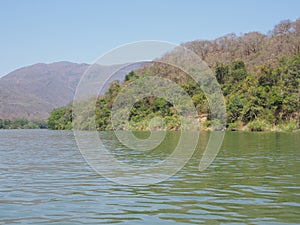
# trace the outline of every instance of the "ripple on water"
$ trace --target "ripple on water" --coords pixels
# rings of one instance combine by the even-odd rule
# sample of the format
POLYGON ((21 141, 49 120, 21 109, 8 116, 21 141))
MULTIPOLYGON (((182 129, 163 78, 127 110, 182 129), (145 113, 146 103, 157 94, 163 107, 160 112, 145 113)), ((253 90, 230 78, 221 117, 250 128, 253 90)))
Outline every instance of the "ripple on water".
MULTIPOLYGON (((157 185, 142 187, 130 187, 112 183, 94 172, 83 159, 76 145, 72 132, 64 131, 28 130, 2 131, 0 133, 0 171, 0 224, 136 224, 244 224, 275 225, 300 224, 299 212, 300 202, 299 170, 294 169, 299 165, 299 154, 296 134, 282 135, 264 134, 264 143, 259 143, 257 134, 231 133, 226 134, 223 146, 217 158, 211 167, 202 172, 197 171, 201 153, 196 153, 185 168, 173 177, 166 181, 157 185)), ((116 140, 106 132, 109 144, 112 148, 116 140)), ((130 156, 124 151, 121 156, 130 157, 129 161, 138 156, 131 151, 130 156)), ((117 151, 122 151, 121 145, 116 145, 117 151)), ((202 143, 198 151, 204 151, 202 143)))

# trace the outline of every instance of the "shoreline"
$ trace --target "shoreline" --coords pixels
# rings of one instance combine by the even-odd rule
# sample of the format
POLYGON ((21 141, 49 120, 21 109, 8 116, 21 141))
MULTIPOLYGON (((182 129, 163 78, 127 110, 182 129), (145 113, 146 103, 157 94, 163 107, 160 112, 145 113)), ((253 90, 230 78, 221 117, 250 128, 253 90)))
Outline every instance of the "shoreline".
MULTIPOLYGON (((228 132, 247 133, 295 133, 300 132, 300 129, 291 130, 281 129, 278 127, 272 127, 272 129, 268 129, 261 131, 257 131, 251 130, 245 126, 246 127, 244 127, 240 129, 229 129, 227 128, 223 131, 228 132)), ((40 130, 59 131, 71 131, 74 129, 59 129, 39 128, 1 128, 0 131, 3 130, 8 130, 12 131, 15 130, 40 130)), ((150 132, 150 130, 142 129, 138 130, 128 130, 126 131, 139 132, 150 132)), ((181 130, 177 129, 170 129, 168 130, 151 130, 154 131, 163 131, 178 132, 181 130)), ((210 128, 201 128, 197 131, 203 131, 210 132, 214 131, 210 128)), ((97 132, 111 132, 115 130, 113 130, 97 130, 97 132)), ((90 131, 88 130, 81 130, 84 131, 90 131)))

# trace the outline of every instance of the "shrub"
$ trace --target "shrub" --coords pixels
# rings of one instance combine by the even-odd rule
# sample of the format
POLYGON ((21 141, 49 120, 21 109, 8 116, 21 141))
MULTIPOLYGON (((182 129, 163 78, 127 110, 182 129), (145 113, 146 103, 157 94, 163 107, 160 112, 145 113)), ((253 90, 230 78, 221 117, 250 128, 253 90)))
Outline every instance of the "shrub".
POLYGON ((299 128, 296 121, 295 120, 291 120, 285 123, 280 125, 280 128, 282 131, 291 132, 296 130, 299 129, 299 128))
POLYGON ((242 129, 243 123, 240 121, 235 121, 235 122, 228 124, 228 128, 226 129, 233 131, 237 131, 242 129))
POLYGON ((256 119, 254 120, 250 122, 249 121, 248 127, 250 131, 255 131, 259 132, 268 130, 269 126, 268 122, 264 120, 258 119, 256 119))

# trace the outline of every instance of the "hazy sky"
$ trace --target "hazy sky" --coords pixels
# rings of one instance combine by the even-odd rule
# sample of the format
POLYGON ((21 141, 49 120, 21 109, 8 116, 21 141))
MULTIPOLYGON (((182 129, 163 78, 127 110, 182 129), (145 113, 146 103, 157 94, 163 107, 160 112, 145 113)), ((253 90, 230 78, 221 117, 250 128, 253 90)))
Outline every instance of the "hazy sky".
POLYGON ((282 20, 287 19, 294 20, 300 17, 300 0, 278 0, 266 1, 262 0, 234 1, 192 0, 172 1, 162 0, 158 1, 150 0, 118 0, 97 1, 85 0, 0 0, 0 77, 20 67, 40 62, 48 63, 58 61, 66 61, 92 63, 100 56, 109 50, 125 43, 143 40, 161 40, 178 43, 199 39, 213 39, 232 32, 239 34, 254 31, 266 33, 276 24, 282 20))

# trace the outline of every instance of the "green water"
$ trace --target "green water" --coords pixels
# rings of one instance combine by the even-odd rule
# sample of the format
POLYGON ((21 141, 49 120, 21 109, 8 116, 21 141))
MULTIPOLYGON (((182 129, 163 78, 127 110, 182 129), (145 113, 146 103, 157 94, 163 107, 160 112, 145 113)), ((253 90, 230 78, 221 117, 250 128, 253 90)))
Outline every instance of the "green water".
MULTIPOLYGON (((205 131, 201 133, 197 150, 192 158, 180 172, 160 184, 141 187, 124 186, 110 181, 98 174, 85 162, 78 149, 72 131, 24 130, 0 130, 0 224, 150 224, 260 224, 265 225, 300 224, 300 133, 241 133, 227 132, 221 149, 217 157, 208 169, 202 172, 198 171, 199 162, 209 136, 205 131)), ((105 139, 117 158, 132 161, 145 159, 143 163, 148 163, 170 153, 163 150, 175 145, 178 132, 169 133, 160 150, 141 156, 141 153, 124 149, 110 132, 99 134, 105 139)))

